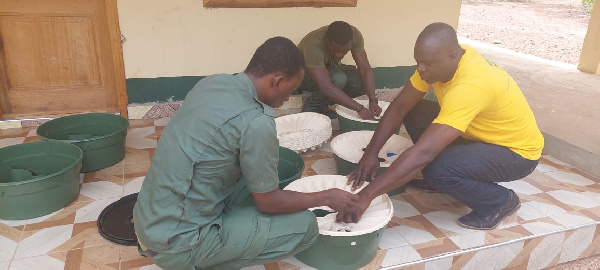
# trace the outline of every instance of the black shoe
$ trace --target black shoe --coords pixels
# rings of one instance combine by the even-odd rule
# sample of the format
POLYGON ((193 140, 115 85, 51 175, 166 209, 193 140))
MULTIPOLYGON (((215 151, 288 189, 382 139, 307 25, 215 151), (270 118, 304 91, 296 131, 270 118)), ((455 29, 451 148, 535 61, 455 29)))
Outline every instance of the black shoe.
POLYGON ((487 216, 483 217, 477 214, 473 211, 466 215, 458 219, 458 224, 464 227, 472 229, 486 230, 490 230, 496 228, 500 222, 504 219, 517 211, 520 207, 520 202, 519 198, 515 192, 509 189, 510 192, 508 201, 497 209, 497 211, 487 216))
POLYGON ((414 179, 408 182, 408 186, 412 188, 423 192, 430 193, 440 193, 440 191, 439 191, 434 188, 430 186, 422 179, 414 179))

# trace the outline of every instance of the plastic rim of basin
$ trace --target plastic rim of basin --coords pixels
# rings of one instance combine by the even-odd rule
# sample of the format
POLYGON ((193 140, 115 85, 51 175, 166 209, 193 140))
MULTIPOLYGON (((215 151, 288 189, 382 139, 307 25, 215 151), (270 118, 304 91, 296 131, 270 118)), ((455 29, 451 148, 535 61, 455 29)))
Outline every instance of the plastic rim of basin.
POLYGON ((0 219, 13 220, 36 218, 59 210, 72 202, 79 195, 79 187, 80 169, 82 165, 82 150, 75 146, 70 144, 58 142, 41 141, 10 146, 0 148, 0 206, 0 219))
MULTIPOLYGON (((336 168, 337 174, 343 175, 347 175, 354 170, 363 154, 364 153, 362 149, 366 148, 375 131, 352 131, 336 136, 331 142, 331 148, 334 154, 334 159, 336 163, 336 168)), ((378 154, 380 161, 380 168, 377 175, 382 174, 400 154, 408 148, 413 145, 412 141, 401 136, 393 134, 384 145, 378 154)), ((406 184, 396 189, 389 191, 387 194, 391 196, 399 193, 405 190, 406 184)), ((370 176, 367 180, 370 181, 370 176)))
POLYGON ((49 141, 59 141, 74 144, 83 150, 83 158, 81 172, 87 172, 99 170, 114 165, 123 159, 125 155, 125 139, 129 122, 124 117, 117 115, 105 113, 88 113, 62 117, 54 119, 43 124, 37 129, 37 134, 42 140, 49 141))
MULTIPOLYGON (((319 269, 357 269, 369 263, 375 257, 382 234, 393 215, 393 205, 388 195, 384 194, 375 198, 365 212, 359 222, 346 224, 335 222, 336 213, 331 209, 325 206, 309 209, 316 215, 319 228, 319 235, 315 243, 305 250, 295 255, 297 259, 310 266, 319 269), (318 214, 317 210, 320 210, 326 214, 318 214)), ((351 192, 351 187, 346 184, 346 177, 339 175, 316 175, 299 179, 288 185, 285 189, 303 192, 315 192, 333 188, 337 188, 351 192)))
POLYGON ((311 112, 304 112, 300 113, 292 114, 275 118, 278 139, 280 146, 299 152, 304 152, 308 150, 313 150, 320 146, 330 138, 332 134, 331 118, 328 117, 322 114, 311 112))
MULTIPOLYGON (((350 109, 340 105, 336 105, 336 110, 338 117, 340 133, 361 130, 372 130, 374 131, 380 119, 372 120, 365 120, 361 119, 356 111, 350 109)), ((383 116, 388 107, 390 103, 383 101, 378 101, 378 105, 382 108, 381 116, 383 116)), ((369 104, 369 100, 353 99, 357 102, 368 108, 369 104)))
POLYGON ((300 155, 294 151, 290 149, 280 146, 279 149, 278 175, 279 179, 279 186, 281 190, 291 182, 300 178, 304 170, 304 161, 300 155))

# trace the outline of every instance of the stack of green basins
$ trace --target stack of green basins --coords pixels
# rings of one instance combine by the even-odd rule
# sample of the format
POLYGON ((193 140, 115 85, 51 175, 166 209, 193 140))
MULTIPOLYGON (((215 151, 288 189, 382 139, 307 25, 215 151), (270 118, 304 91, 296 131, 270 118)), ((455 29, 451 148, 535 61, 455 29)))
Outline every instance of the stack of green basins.
MULTIPOLYGON (((354 170, 363 154, 375 131, 352 131, 336 136, 331 142, 331 147, 336 164, 337 174, 342 175, 348 175, 354 170)), ((410 140, 398 135, 393 134, 379 152, 380 168, 376 176, 382 174, 401 153, 413 144, 410 140)), ((406 185, 401 186, 388 192, 390 196, 395 195, 405 190, 406 185)), ((367 181, 372 180, 368 176, 367 181)))
POLYGON ((37 134, 43 141, 58 141, 72 144, 78 146, 83 152, 83 158, 81 172, 87 172, 99 170, 114 165, 123 159, 125 155, 125 139, 129 123, 125 118, 117 115, 102 113, 88 113, 63 117, 54 119, 43 124, 37 129, 37 134))
POLYGON ((79 177, 82 164, 82 151, 74 145, 58 142, 33 142, 0 148, 0 219, 11 220, 29 219, 46 215, 58 210, 72 202, 79 195, 79 177))

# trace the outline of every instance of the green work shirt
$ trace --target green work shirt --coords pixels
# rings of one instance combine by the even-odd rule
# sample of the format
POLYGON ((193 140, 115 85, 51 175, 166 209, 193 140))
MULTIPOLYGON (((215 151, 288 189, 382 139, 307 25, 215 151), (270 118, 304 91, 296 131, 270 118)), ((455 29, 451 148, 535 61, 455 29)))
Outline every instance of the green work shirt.
MULTIPOLYGON (((305 62, 307 67, 325 67, 327 68, 340 66, 342 58, 334 58, 329 52, 326 45, 326 32, 329 26, 324 26, 307 34, 299 43, 298 47, 304 56, 305 62)), ((364 42, 363 37, 359 30, 355 27, 351 26, 353 33, 353 37, 351 41, 351 52, 354 53, 364 50, 364 42)))
POLYGON ((215 75, 207 77, 198 82, 186 97, 183 103, 168 124, 162 134, 134 208, 135 231, 140 242, 150 250, 160 253, 176 253, 191 249, 198 245, 213 224, 221 224, 221 216, 227 199, 238 180, 245 177, 249 191, 263 193, 278 189, 278 141, 273 115, 274 109, 258 100, 256 89, 248 76, 244 72, 236 75, 215 75))

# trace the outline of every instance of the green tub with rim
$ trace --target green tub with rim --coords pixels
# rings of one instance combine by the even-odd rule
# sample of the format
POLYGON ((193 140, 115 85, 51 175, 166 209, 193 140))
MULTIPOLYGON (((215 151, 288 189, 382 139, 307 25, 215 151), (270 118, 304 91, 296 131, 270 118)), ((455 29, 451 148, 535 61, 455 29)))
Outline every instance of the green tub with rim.
POLYGON ((62 117, 54 119, 43 124, 37 129, 37 134, 43 141, 58 141, 73 144, 79 147, 83 152, 83 158, 81 172, 89 172, 98 170, 109 167, 123 160, 125 153, 125 140, 129 123, 128 120, 121 116, 107 113, 88 113, 62 117))
MULTIPOLYGON (((336 173, 340 175, 349 175, 356 167, 360 159, 364 153, 362 149, 367 147, 375 131, 352 131, 336 136, 330 143, 336 165, 336 173)), ((386 170, 404 150, 413 145, 410 140, 399 135, 393 134, 380 151, 378 155, 380 159, 380 168, 376 175, 377 176, 385 172, 386 170)), ((391 196, 405 191, 406 185, 403 185, 386 193, 391 196)), ((371 180, 368 176, 367 183, 371 180)))
MULTIPOLYGON (((337 104, 336 109, 338 116, 339 127, 340 133, 344 133, 353 131, 366 130, 374 131, 376 128, 379 121, 380 117, 375 117, 378 119, 372 120, 365 120, 361 119, 357 112, 343 106, 337 104)), ((380 116, 383 116, 387 109, 390 104, 389 102, 382 101, 378 101, 378 105, 382 108, 382 112, 380 116)), ((354 100, 361 104, 367 109, 369 105, 369 101, 355 98, 354 100)), ((395 133, 399 132, 400 128, 397 129, 395 133)))
POLYGON ((304 161, 300 155, 294 151, 290 149, 280 146, 279 149, 278 175, 279 181, 279 188, 282 189, 286 186, 291 182, 300 178, 304 170, 305 165, 304 161))
POLYGON ((81 149, 74 145, 60 142, 43 141, 14 145, 0 148, 0 219, 11 220, 17 220, 34 218, 49 214, 62 208, 71 203, 79 195, 79 186, 80 170, 82 163, 83 153, 81 149))
MULTIPOLYGON (((297 259, 309 266, 319 269, 358 269, 365 266, 375 258, 380 241, 387 226, 393 215, 393 203, 386 193, 375 198, 364 213, 362 218, 356 223, 339 223, 335 221, 337 213, 333 210, 326 206, 322 206, 309 209, 315 214, 319 228, 319 235, 314 244, 294 255, 297 259)), ((337 188, 350 192, 359 192, 352 191, 350 186, 346 185, 346 177, 339 175, 316 175, 302 178, 289 184, 285 189, 301 192, 317 192, 333 188, 337 188)))

